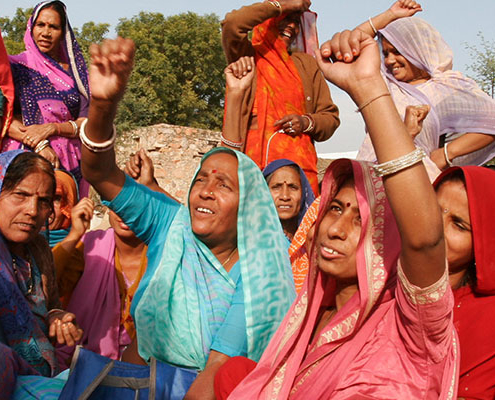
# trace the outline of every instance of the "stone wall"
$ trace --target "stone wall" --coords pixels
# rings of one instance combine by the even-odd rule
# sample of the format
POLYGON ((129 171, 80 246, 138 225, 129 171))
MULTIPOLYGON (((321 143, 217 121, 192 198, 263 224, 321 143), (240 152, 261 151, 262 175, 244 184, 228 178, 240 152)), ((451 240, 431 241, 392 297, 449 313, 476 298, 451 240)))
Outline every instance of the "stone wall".
POLYGON ((116 145, 117 164, 122 168, 132 154, 143 148, 147 151, 154 164, 155 170, 155 176, 161 187, 180 200, 185 202, 190 184, 192 178, 202 156, 220 143, 220 133, 208 130, 162 124, 137 129, 120 135, 116 145))

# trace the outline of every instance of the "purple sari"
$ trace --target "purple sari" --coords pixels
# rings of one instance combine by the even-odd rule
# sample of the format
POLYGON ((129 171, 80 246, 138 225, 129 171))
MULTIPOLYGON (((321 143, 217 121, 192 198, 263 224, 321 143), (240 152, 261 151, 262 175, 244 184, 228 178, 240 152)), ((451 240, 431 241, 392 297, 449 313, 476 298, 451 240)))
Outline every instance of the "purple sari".
MULTIPOLYGON (((54 59, 39 50, 32 36, 32 28, 41 8, 54 1, 45 1, 36 6, 31 17, 28 22, 24 40, 26 51, 10 58, 15 87, 15 94, 20 106, 23 124, 27 126, 35 124, 60 123, 86 116, 89 104, 89 89, 87 69, 83 56, 66 16, 65 36, 60 43, 60 59, 69 64, 69 70, 65 71, 54 59)), ((73 174, 78 182, 81 195, 86 195, 89 188, 88 183, 83 180, 80 168, 81 150, 81 144, 79 138, 69 138, 55 135, 49 138, 50 144, 59 158, 63 168, 73 174)), ((2 142, 2 151, 22 148, 23 144, 7 136, 2 142)))

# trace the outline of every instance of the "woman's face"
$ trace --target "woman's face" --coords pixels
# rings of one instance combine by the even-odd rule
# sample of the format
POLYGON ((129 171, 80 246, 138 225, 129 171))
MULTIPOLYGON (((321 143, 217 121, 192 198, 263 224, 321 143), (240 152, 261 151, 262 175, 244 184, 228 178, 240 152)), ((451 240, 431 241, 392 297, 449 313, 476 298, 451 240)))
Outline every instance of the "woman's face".
POLYGON ((456 273, 467 270, 472 263, 474 258, 473 240, 471 224, 469 212, 467 192, 464 184, 459 181, 444 181, 437 190, 437 198, 442 211, 444 226, 444 233, 446 245, 446 250, 450 273, 456 273))
POLYGON ((318 266, 323 272, 337 279, 337 281, 353 284, 357 283, 356 253, 361 231, 361 220, 353 182, 351 181, 342 186, 334 198, 328 206, 325 215, 322 220, 316 235, 316 245, 315 249, 318 266))
POLYGON ((297 217, 301 207, 302 190, 300 176, 299 172, 294 168, 289 166, 278 168, 271 176, 268 185, 276 207, 278 215, 280 220, 289 220, 297 217))
POLYGON ((52 8, 46 8, 41 10, 35 23, 32 29, 32 36, 40 51, 50 56, 55 59, 57 59, 59 54, 59 48, 63 33, 63 28, 61 25, 61 20, 60 16, 56 10, 52 8))
POLYGON ((288 48, 296 38, 300 31, 300 21, 301 13, 291 13, 279 22, 278 27, 279 32, 279 36, 286 45, 288 48))
POLYGON ((38 233, 52 211, 52 201, 53 191, 52 182, 49 176, 43 172, 34 172, 26 176, 12 191, 0 193, 0 210, 2 210, 2 215, 0 219, 0 230, 4 237, 10 242, 16 244, 22 244, 30 242, 38 233))
POLYGON ((237 242, 237 216, 239 200, 239 185, 237 172, 238 166, 237 158, 233 155, 228 153, 216 153, 207 158, 203 163, 192 185, 189 198, 189 206, 192 229, 195 235, 210 248, 226 242, 234 246, 237 242))
POLYGON ((387 69, 398 81, 409 83, 413 83, 417 80, 429 78, 428 74, 424 71, 418 68, 412 64, 403 56, 397 50, 389 41, 382 37, 382 50, 384 58, 384 62, 387 69))

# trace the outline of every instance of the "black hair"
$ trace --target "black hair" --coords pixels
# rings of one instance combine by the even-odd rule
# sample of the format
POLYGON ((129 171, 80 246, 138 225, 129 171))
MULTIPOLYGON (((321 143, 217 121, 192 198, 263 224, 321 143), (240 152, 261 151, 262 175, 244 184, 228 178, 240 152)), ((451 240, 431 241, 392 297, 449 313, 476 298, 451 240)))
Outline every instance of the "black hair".
MULTIPOLYGON (((65 4, 58 0, 56 0, 47 4, 40 8, 38 12, 38 16, 41 11, 45 9, 52 9, 56 11, 59 15, 60 16, 62 32, 65 34, 66 30, 67 19, 65 9, 65 4)), ((33 25, 36 23, 37 17, 33 24, 33 25)))

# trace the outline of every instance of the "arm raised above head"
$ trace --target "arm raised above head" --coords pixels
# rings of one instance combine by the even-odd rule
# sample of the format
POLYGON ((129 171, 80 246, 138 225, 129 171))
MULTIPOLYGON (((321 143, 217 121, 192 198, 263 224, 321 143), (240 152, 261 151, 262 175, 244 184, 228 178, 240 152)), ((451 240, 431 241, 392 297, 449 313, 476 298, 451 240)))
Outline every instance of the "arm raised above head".
MULTIPOLYGON (((81 136, 85 134, 88 139, 95 143, 103 143, 112 137, 114 121, 118 104, 124 94, 129 77, 132 70, 135 50, 133 41, 129 39, 118 38, 114 40, 106 40, 100 45, 93 44, 90 49, 91 58, 90 77, 91 100, 87 122, 81 136)), ((82 145, 82 169, 83 175, 95 188, 102 197, 107 200, 113 199, 120 191, 124 184, 125 174, 116 166, 115 153, 113 147, 107 151, 97 152, 92 151, 82 145)))
MULTIPOLYGON (((380 57, 377 44, 371 37, 360 30, 339 32, 329 41, 323 44, 321 52, 316 52, 317 60, 326 78, 347 92, 358 106, 367 126, 379 164, 397 159, 416 150, 412 139, 398 113, 384 81, 380 74, 380 57), (331 62, 328 58, 340 52, 345 61, 331 62), (325 58, 321 57, 325 48, 325 58)), ((442 218, 435 194, 423 164, 418 161, 410 166, 383 178, 388 199, 397 222, 402 242, 401 262, 405 275, 412 284, 421 287, 427 287, 439 280, 445 270, 445 250, 442 218)))

